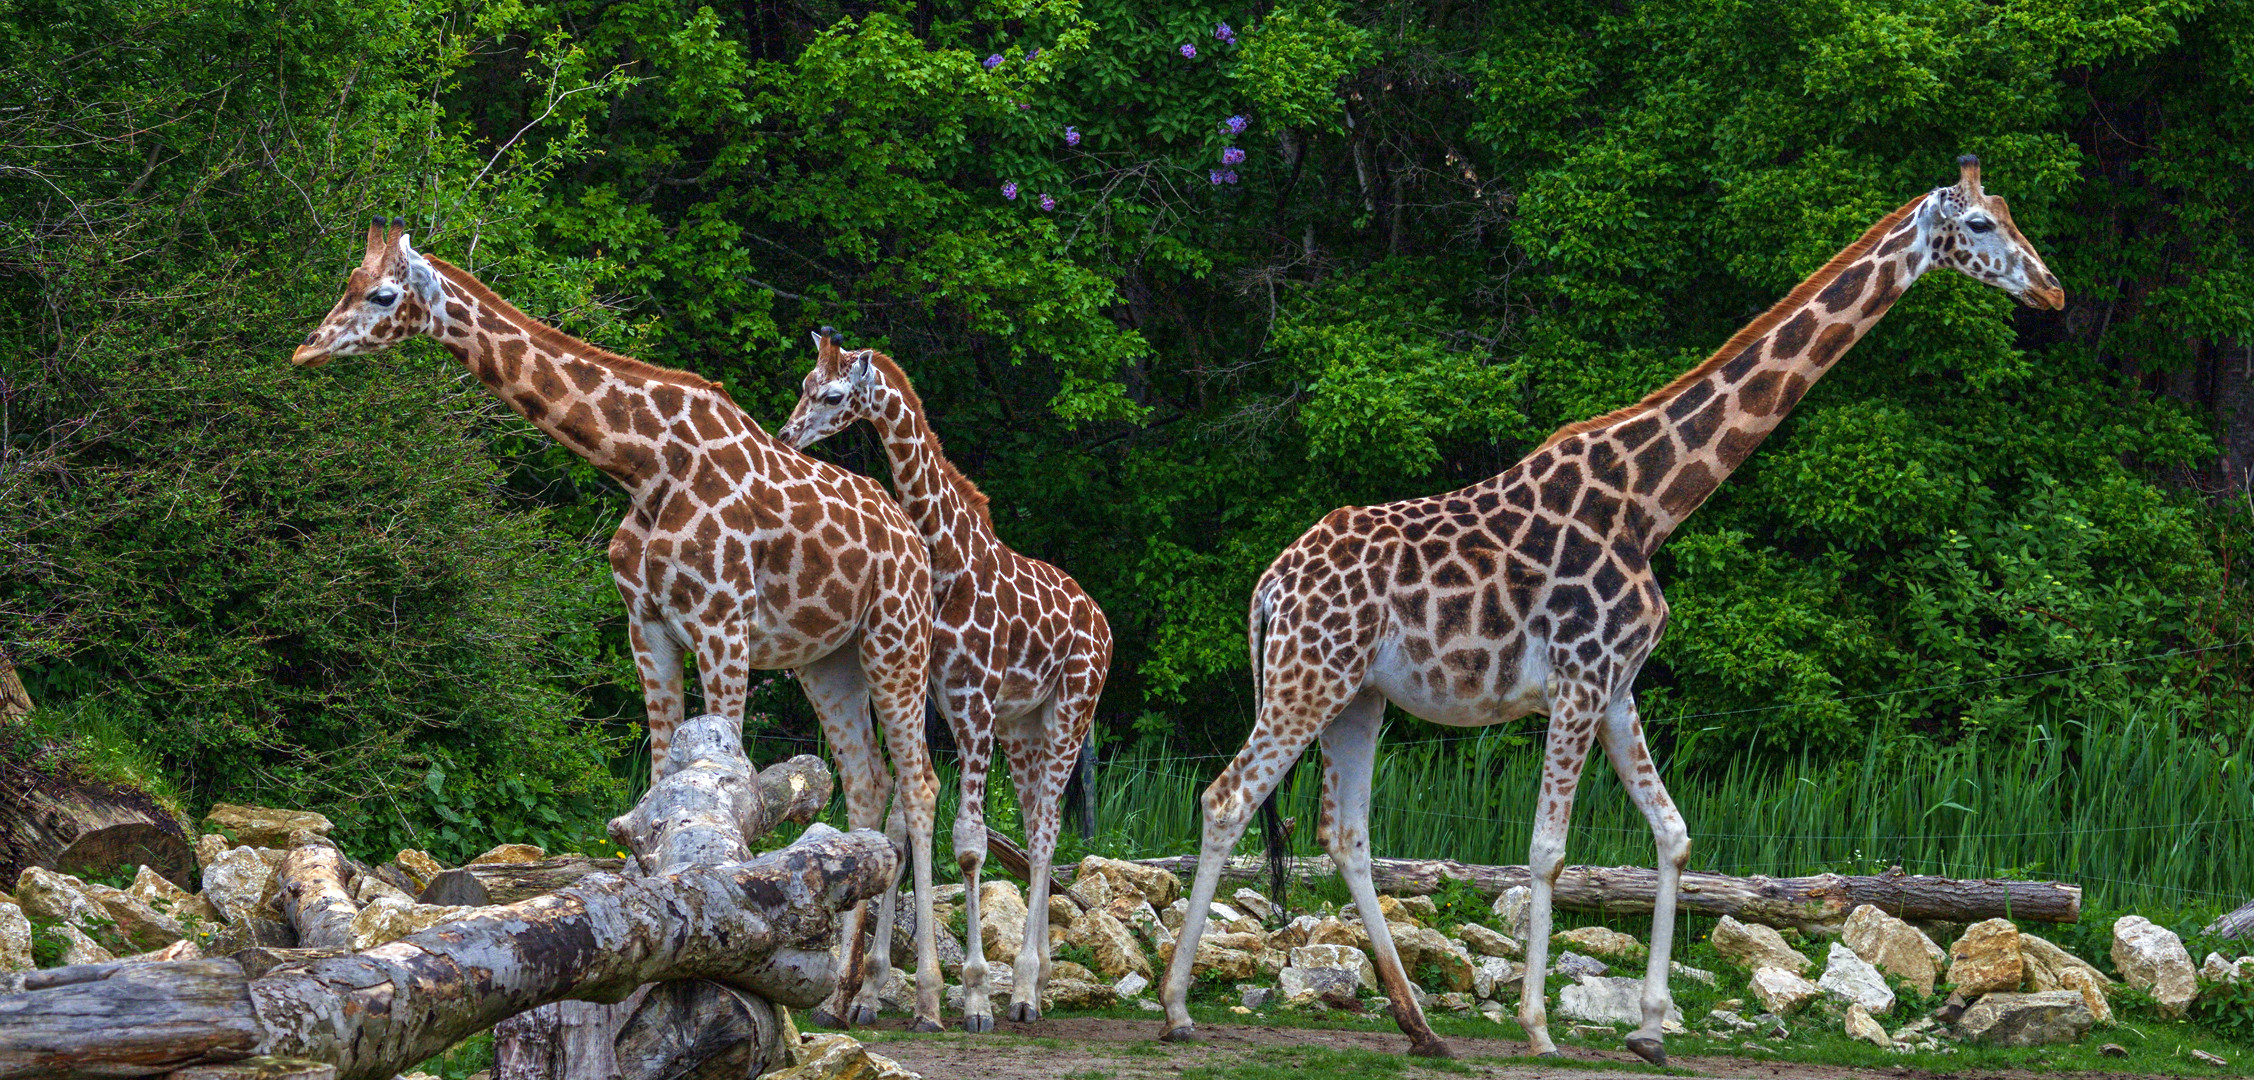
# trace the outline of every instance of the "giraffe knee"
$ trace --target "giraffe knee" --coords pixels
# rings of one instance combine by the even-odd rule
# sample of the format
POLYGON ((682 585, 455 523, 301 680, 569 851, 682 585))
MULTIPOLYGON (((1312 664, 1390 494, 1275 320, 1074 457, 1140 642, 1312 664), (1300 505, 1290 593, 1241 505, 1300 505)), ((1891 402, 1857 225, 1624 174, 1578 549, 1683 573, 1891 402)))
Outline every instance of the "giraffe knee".
POLYGON ((1690 839, 1684 824, 1677 820, 1665 824, 1657 831, 1656 840, 1660 865, 1671 865, 1680 872, 1687 864, 1690 847, 1690 839))

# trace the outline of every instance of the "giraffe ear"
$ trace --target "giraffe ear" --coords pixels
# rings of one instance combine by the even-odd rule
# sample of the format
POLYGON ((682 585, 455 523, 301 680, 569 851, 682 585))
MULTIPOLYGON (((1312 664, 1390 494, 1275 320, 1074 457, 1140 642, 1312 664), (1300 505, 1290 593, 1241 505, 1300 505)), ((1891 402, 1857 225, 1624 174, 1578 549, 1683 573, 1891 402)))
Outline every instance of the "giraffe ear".
POLYGON ((848 373, 851 381, 856 387, 866 387, 872 381, 873 351, 864 349, 856 353, 848 373))
POLYGON ((427 305, 435 308, 442 296, 442 285, 439 275, 429 261, 411 247, 408 235, 403 232, 398 235, 397 250, 399 257, 403 260, 404 278, 409 287, 415 291, 427 305))

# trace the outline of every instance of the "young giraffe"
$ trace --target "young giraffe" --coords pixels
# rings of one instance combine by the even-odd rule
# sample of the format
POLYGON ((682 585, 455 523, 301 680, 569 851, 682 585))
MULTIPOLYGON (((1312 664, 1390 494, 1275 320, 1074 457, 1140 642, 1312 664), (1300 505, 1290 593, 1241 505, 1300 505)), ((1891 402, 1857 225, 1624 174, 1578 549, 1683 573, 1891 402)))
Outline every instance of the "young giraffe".
POLYGON ((1699 365, 1636 404, 1560 430, 1525 460, 1486 482, 1456 492, 1381 506, 1337 509, 1286 549, 1263 575, 1251 601, 1249 634, 1260 704, 1254 734, 1202 797, 1206 827, 1189 909, 1163 989, 1169 1040, 1193 1034, 1184 1003, 1194 956, 1222 867, 1251 815, 1290 764, 1319 736, 1326 760, 1321 834, 1363 917, 1395 1017, 1418 1055, 1451 1056, 1418 1010, 1371 884, 1367 821, 1376 740, 1386 701, 1435 724, 1484 727, 1538 711, 1549 715, 1543 782, 1531 841, 1532 899, 1521 1017, 1536 1053, 1554 1054, 1542 1000, 1554 881, 1562 865, 1573 794, 1592 743, 1600 743, 1656 836, 1658 883, 1640 1026, 1626 1042, 1642 1058, 1663 1064, 1668 965, 1679 879, 1689 838, 1646 748, 1630 687, 1664 626, 1668 609, 1647 562, 1659 545, 1780 422, 1813 383, 1929 268, 1949 266, 2038 308, 2062 308, 2064 291, 2012 222, 2003 199, 1982 194, 1977 161, 1966 156, 1958 184, 1937 189, 1889 214, 1699 365))
POLYGON ((964 1028, 975 1033, 993 1029, 977 891, 987 844, 983 808, 987 774, 997 734, 1020 793, 1031 865, 1025 938, 1015 957, 1010 1019, 1021 1022, 1038 1019, 1041 989, 1050 975, 1048 900, 1051 862, 1062 825, 1061 794, 1089 731, 1107 672, 1113 642, 1103 612, 1072 578, 1049 564, 1023 556, 1002 543, 994 532, 985 496, 948 461, 906 374, 890 357, 868 350, 846 353, 827 326, 816 337, 817 363, 804 379, 801 399, 777 437, 802 449, 865 418, 881 435, 901 501, 920 530, 932 556, 934 611, 931 687, 960 747, 962 798, 952 837, 965 888, 964 1028))
MULTIPOLYGON (((707 711, 742 719, 752 670, 795 668, 835 753, 853 827, 886 829, 897 848, 912 849, 919 971, 917 1019, 920 1029, 939 1031, 941 975, 931 924, 930 876, 937 783, 924 741, 922 708, 930 638, 930 563, 911 523, 879 484, 811 459, 769 437, 720 387, 692 374, 643 363, 582 342, 526 316, 461 269, 414 251, 399 219, 387 230, 379 217, 336 306, 291 356, 294 364, 317 367, 334 357, 373 354, 420 334, 434 338, 512 409, 616 480, 634 503, 608 548, 645 694, 654 770, 661 773, 671 734, 683 717, 683 656, 694 655, 707 711), (899 776, 899 799, 885 815, 891 786, 870 720, 872 704, 899 776)), ((875 953, 858 953, 868 905, 857 905, 841 928, 851 948, 841 974, 847 993, 859 985, 865 1016, 873 1019, 877 979, 890 971, 893 889, 879 901, 875 953)))

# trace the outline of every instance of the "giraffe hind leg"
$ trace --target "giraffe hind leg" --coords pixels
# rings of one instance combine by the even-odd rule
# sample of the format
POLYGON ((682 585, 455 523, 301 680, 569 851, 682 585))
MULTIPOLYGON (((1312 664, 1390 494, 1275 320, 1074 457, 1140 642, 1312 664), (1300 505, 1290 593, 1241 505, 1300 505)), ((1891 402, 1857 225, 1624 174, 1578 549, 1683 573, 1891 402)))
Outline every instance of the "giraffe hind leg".
POLYGON ((1024 751, 1010 756, 1012 778, 1020 797, 1030 863, 1026 933, 1015 964, 1010 1018, 1015 1022, 1037 1021, 1052 966, 1048 916, 1053 860, 1062 827, 1062 794, 1093 720, 1097 696, 1069 678, 1064 687, 1025 718, 1032 724, 1011 743, 1024 751))
POLYGON ((1529 860, 1531 892, 1525 948, 1526 972, 1522 988, 1520 1018, 1534 1053, 1544 1056, 1561 1056, 1547 1029, 1544 982, 1552 921, 1552 898, 1555 882, 1562 868, 1574 794, 1595 732, 1598 708, 1587 688, 1565 687, 1553 695, 1552 714, 1548 729, 1541 790, 1531 837, 1529 860))
POLYGON ((984 811, 996 735, 990 702, 983 693, 969 692, 951 700, 953 727, 959 751, 960 800, 953 832, 955 855, 964 888, 965 956, 961 971, 963 994, 963 1029, 972 1034, 993 1030, 989 965, 984 949, 981 877, 988 842, 984 811))
MULTIPOLYGON (((799 681, 819 717, 838 770, 850 828, 883 829, 891 786, 869 717, 867 686, 850 645, 799 669, 799 681)), ((852 906, 841 923, 838 988, 810 1014, 813 1021, 823 1027, 844 1028, 851 1022, 852 1002, 862 994, 866 968, 864 947, 870 926, 870 903, 865 900, 852 906)), ((889 925, 878 928, 887 964, 880 974, 889 974, 889 925)), ((898 871, 892 886, 897 889, 898 871)))
POLYGON ((1599 735, 1624 789, 1652 826, 1657 852, 1657 880, 1649 958, 1641 998, 1641 1026, 1626 1038, 1627 1048, 1651 1064, 1666 1065, 1663 1027, 1672 1004, 1667 982, 1680 876, 1687 861, 1689 845, 1687 829, 1663 784, 1646 744, 1632 694, 1625 689, 1617 693, 1607 710, 1599 735))

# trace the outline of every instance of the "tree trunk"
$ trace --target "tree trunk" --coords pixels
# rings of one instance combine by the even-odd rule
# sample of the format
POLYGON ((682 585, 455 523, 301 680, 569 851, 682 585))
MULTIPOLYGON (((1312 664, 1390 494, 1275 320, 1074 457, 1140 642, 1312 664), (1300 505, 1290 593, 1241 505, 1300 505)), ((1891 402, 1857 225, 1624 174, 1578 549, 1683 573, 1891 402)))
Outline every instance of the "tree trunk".
POLYGON ((346 865, 340 850, 325 840, 314 839, 293 848, 282 860, 277 869, 277 884, 284 913, 297 931, 301 948, 349 948, 352 943, 352 922, 359 909, 345 886, 346 865))
POLYGON ((624 859, 569 856, 530 863, 477 865, 446 871, 433 878, 420 897, 422 903, 476 906, 513 903, 569 886, 589 874, 622 872, 624 859))
POLYGON ((149 796, 130 789, 78 783, 46 776, 30 769, 0 768, 0 880, 13 883, 24 868, 35 865, 74 874, 105 875, 145 864, 183 888, 196 884, 194 853, 179 824, 149 796))
POLYGON ((2202 931, 2202 936, 2236 939, 2254 937, 2254 900, 2220 917, 2202 931))
POLYGON ((0 658, 0 721, 14 719, 28 714, 33 709, 33 704, 13 665, 0 658))
MULTIPOLYGON (((1821 875, 1795 878, 1742 877, 1686 871, 1681 880, 1679 910, 1813 931, 1837 929, 1855 907, 1868 903, 1904 919, 1968 922, 1997 917, 2064 923, 2078 921, 2081 887, 2057 882, 1962 880, 1894 873, 1872 876, 1821 875)), ((1649 868, 1567 866, 1558 879, 1553 899, 1559 909, 1616 913, 1648 913, 1652 908, 1657 872, 1649 868)), ((1372 876, 1379 892, 1422 895, 1438 891, 1445 880, 1461 880, 1489 896, 1531 882, 1526 866, 1480 866, 1445 860, 1374 859, 1372 876)), ((1224 880, 1256 882, 1268 868, 1265 859, 1238 856, 1224 872, 1224 880)), ((1307 880, 1336 874, 1329 857, 1289 859, 1290 876, 1307 880)), ((1186 877, 1196 872, 1195 856, 1139 860, 1186 877)))

